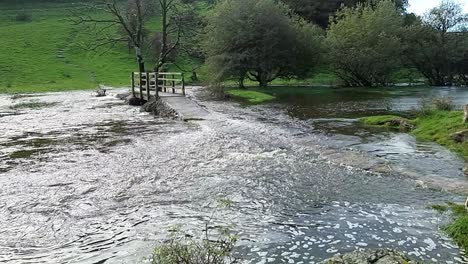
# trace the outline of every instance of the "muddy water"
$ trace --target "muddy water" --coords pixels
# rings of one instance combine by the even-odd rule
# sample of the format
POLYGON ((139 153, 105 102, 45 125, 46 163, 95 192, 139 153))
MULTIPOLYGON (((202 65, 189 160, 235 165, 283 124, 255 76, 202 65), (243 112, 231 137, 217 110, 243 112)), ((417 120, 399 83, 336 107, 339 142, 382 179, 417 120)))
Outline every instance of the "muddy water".
MULTIPOLYGON (((447 219, 427 209, 427 205, 462 198, 456 195, 427 188, 423 180, 402 173, 385 157, 377 159, 365 147, 367 143, 352 133, 340 133, 318 128, 316 119, 299 120, 288 116, 283 104, 243 108, 232 102, 201 101, 212 113, 209 120, 186 123, 156 118, 126 105, 111 95, 103 98, 92 97, 89 92, 71 92, 19 98, 0 96, 0 263, 142 263, 155 244, 166 236, 170 227, 181 224, 188 233, 198 234, 210 218, 212 226, 228 226, 239 234, 240 240, 236 252, 247 263, 267 262, 314 263, 333 254, 360 248, 389 247, 399 249, 426 262, 465 263, 459 249, 436 229, 447 219), (218 209, 217 204, 221 198, 233 201, 231 209, 218 209)), ((431 147, 428 156, 435 155, 431 147)))

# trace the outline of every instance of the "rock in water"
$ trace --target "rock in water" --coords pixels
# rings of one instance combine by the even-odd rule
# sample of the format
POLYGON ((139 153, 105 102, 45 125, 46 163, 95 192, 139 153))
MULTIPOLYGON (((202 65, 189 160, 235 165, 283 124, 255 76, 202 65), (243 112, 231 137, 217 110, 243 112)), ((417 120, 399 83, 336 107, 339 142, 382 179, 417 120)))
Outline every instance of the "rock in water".
POLYGON ((419 262, 415 262, 406 257, 405 255, 397 251, 389 249, 379 249, 375 250, 368 250, 356 251, 342 255, 337 255, 332 258, 326 260, 321 263, 323 264, 416 264, 419 262))
POLYGON ((463 171, 466 177, 467 176, 468 178, 468 164, 465 164, 464 169, 463 167, 463 171))
POLYGON ((142 106, 144 103, 144 101, 138 98, 134 97, 131 94, 130 96, 126 98, 126 102, 130 105, 133 106, 142 106))

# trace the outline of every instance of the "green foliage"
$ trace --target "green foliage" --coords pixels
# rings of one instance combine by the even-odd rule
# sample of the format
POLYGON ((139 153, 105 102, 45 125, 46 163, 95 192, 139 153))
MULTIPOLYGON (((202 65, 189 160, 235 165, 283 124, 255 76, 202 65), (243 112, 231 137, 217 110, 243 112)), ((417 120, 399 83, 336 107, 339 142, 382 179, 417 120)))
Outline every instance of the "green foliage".
POLYGON ((433 113, 434 109, 432 102, 434 100, 430 97, 422 97, 418 102, 417 108, 415 109, 414 110, 414 115, 422 117, 423 116, 427 116, 433 113))
POLYGON ((405 49, 405 55, 414 67, 416 67, 427 79, 431 85, 441 86, 458 82, 459 84, 468 83, 468 34, 452 32, 457 30, 461 30, 460 26, 468 20, 468 15, 462 13, 462 9, 460 5, 450 1, 443 1, 440 6, 436 7, 428 12, 422 20, 417 20, 411 25, 405 29, 404 37, 405 49))
POLYGON ((468 124, 462 124, 463 112, 459 111, 434 111, 432 114, 415 119, 414 122, 416 129, 412 133, 417 139, 428 141, 433 141, 457 153, 461 154, 464 158, 468 160, 468 142, 458 143, 451 139, 451 135, 457 132, 468 129, 468 124))
POLYGON ((257 91, 248 90, 244 89, 233 89, 227 91, 227 94, 235 98, 237 98, 247 102, 251 104, 258 104, 273 100, 275 99, 275 97, 268 94, 257 91))
MULTIPOLYGON (((451 137, 454 133, 468 129, 468 123, 462 123, 463 112, 459 111, 442 111, 432 110, 431 112, 412 120, 407 121, 416 127, 410 132, 419 140, 435 142, 461 155, 466 160, 468 160, 468 142, 459 143, 454 141, 451 137)), ((368 125, 388 126, 388 121, 397 118, 403 119, 401 117, 393 116, 374 116, 360 119, 359 121, 368 125)))
POLYGON ((176 232, 169 240, 155 248, 151 260, 151 264, 172 264, 176 263, 181 264, 219 264, 236 263, 236 261, 230 256, 237 239, 235 236, 227 235, 222 235, 215 241, 205 238, 206 239, 197 240, 191 237, 179 233, 181 232, 176 232))
POLYGON ((370 4, 360 4, 355 7, 346 7, 339 11, 329 27, 327 38, 327 46, 329 49, 329 61, 338 76, 349 86, 366 86, 389 85, 391 75, 401 67, 402 44, 400 36, 404 22, 403 17, 391 0, 383 0, 374 5, 370 4))
POLYGON ((438 97, 433 99, 433 104, 436 110, 441 111, 452 111, 455 107, 454 103, 453 102, 453 98, 449 97, 438 97))
POLYGON ((445 205, 435 204, 437 205, 431 205, 430 208, 440 213, 443 213, 448 211, 449 209, 449 207, 445 205))
POLYGON ((375 116, 360 118, 360 122, 367 125, 376 126, 380 126, 384 127, 391 128, 399 129, 401 121, 405 122, 410 123, 410 121, 404 118, 398 116, 392 115, 384 115, 382 116, 375 116))
POLYGON ((301 78, 307 76, 318 62, 320 57, 322 33, 318 27, 309 24, 296 17, 291 17, 287 7, 272 0, 228 0, 218 4, 209 17, 205 48, 208 56, 208 63, 210 71, 213 75, 213 81, 217 82, 229 80, 237 80, 242 87, 245 78, 258 81, 261 86, 265 86, 276 78, 301 78))
MULTIPOLYGON (((329 17, 334 15, 337 10, 343 5, 350 7, 355 5, 358 3, 364 3, 368 0, 316 0, 312 1, 308 0, 285 0, 284 2, 290 6, 293 11, 308 21, 315 23, 319 25, 323 28, 327 28, 329 21, 329 17)), ((399 0, 395 1, 397 5, 400 9, 404 9, 407 4, 407 0, 399 0)))
POLYGON ((461 247, 466 251, 468 250, 468 213, 465 207, 462 205, 451 203, 446 204, 448 205, 436 205, 432 207, 434 209, 442 213, 450 210, 452 214, 452 221, 447 225, 443 227, 443 231, 448 235, 461 247))

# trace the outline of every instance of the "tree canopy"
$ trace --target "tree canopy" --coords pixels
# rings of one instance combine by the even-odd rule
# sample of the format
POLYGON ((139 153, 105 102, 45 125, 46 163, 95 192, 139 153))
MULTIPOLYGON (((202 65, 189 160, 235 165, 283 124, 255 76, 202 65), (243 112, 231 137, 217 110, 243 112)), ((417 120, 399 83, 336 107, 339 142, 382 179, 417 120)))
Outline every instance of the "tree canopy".
POLYGON ((383 0, 374 5, 369 3, 365 4, 359 4, 355 7, 345 7, 339 11, 335 17, 331 22, 328 32, 327 39, 327 46, 329 49, 329 61, 336 74, 349 86, 364 86, 385 85, 389 83, 391 74, 401 66, 402 42, 400 37, 404 22, 403 16, 398 11, 392 1, 387 0, 383 0))
POLYGON ((304 76, 312 70, 319 60, 323 35, 322 31, 316 26, 307 23, 303 20, 290 14, 290 10, 284 5, 272 0, 227 0, 217 5, 208 19, 207 40, 205 45, 208 57, 208 65, 215 79, 219 81, 230 79, 238 80, 242 84, 245 77, 259 82, 260 86, 265 86, 274 79, 280 77, 287 78, 304 76))
POLYGON ((443 1, 439 6, 432 9, 423 16, 422 20, 408 27, 404 35, 406 44, 406 56, 411 62, 428 80, 431 85, 442 85, 451 84, 455 81, 467 83, 468 77, 468 32, 464 26, 468 19, 468 15, 463 13, 461 5, 450 1, 443 1))
MULTIPOLYGON (((363 4, 368 2, 368 0, 284 0, 284 4, 285 3, 290 6, 293 11, 308 21, 312 22, 317 24, 323 28, 327 27, 329 23, 329 17, 334 15, 342 6, 350 7, 354 6, 359 3, 363 4)), ((400 9, 404 9, 408 3, 408 0, 396 0, 395 3, 400 9)), ((372 2, 377 2, 374 0, 372 0, 372 2)))

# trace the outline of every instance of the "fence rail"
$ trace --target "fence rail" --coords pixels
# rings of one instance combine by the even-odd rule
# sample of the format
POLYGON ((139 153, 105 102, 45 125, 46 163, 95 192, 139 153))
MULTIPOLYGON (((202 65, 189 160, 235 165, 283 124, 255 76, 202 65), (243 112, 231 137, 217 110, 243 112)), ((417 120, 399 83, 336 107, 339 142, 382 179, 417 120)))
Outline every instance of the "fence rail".
POLYGON ((159 92, 167 92, 169 89, 174 94, 180 91, 184 97, 186 93, 185 88, 185 84, 184 77, 183 73, 177 72, 131 72, 131 83, 132 95, 139 98, 143 100, 149 101, 152 97, 159 98, 159 92))

